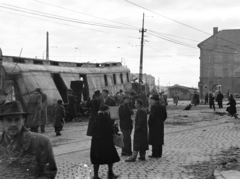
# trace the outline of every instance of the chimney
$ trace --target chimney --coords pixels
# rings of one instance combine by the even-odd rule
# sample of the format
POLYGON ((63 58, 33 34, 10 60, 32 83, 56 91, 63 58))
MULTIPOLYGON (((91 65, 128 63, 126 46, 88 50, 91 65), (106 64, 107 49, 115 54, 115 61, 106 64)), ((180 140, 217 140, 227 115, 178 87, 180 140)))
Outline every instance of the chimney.
POLYGON ((217 34, 218 32, 218 27, 214 27, 213 30, 213 35, 217 34))

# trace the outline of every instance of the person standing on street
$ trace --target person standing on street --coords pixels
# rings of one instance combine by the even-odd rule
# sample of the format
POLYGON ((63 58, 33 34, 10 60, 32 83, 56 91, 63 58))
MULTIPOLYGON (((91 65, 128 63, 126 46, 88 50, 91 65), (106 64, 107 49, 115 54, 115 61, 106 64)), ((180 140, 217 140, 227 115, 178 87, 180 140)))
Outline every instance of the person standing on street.
POLYGON ((138 155, 138 152, 140 155, 139 160, 145 160, 146 150, 148 150, 148 134, 147 117, 147 113, 144 107, 143 108, 143 103, 141 99, 137 99, 135 102, 135 105, 137 109, 135 120, 135 129, 134 133, 133 150, 134 150, 132 156, 131 156, 126 160, 124 161, 129 162, 134 162, 136 159, 138 155))
POLYGON ((93 99, 87 102, 87 107, 90 107, 91 109, 91 115, 89 120, 87 132, 87 136, 92 136, 92 131, 94 127, 95 119, 98 113, 100 105, 100 100, 101 94, 99 90, 98 90, 94 92, 93 99))
POLYGON ((4 163, 7 164, 5 167, 10 167, 10 169, 13 173, 15 172, 14 167, 18 167, 17 170, 18 175, 17 176, 21 175, 21 169, 19 172, 19 166, 21 166, 23 174, 31 175, 31 178, 35 178, 54 179, 57 173, 57 166, 55 161, 53 152, 51 144, 49 138, 41 134, 30 132, 28 130, 24 125, 25 119, 29 113, 26 113, 23 111, 21 103, 17 101, 8 102, 1 106, 0 122, 1 122, 3 128, 3 132, 0 136, 0 154, 1 162, 4 167, 4 163))
POLYGON ((120 120, 120 128, 123 135, 124 146, 122 149, 122 156, 131 156, 132 154, 132 150, 131 135, 133 127, 133 122, 131 118, 131 115, 133 115, 133 112, 131 108, 130 109, 129 101, 129 97, 126 96, 122 98, 123 102, 119 107, 118 111, 120 120))
POLYGON ((213 91, 210 91, 209 94, 209 102, 210 108, 213 108, 215 112, 215 95, 213 91))
POLYGON ((94 172, 94 174, 93 179, 100 179, 98 175, 98 172, 100 165, 108 164, 108 179, 115 179, 119 177, 119 176, 114 174, 113 169, 113 164, 120 161, 120 159, 116 149, 114 145, 113 138, 114 131, 113 128, 111 119, 109 113, 109 107, 104 104, 100 106, 98 114, 95 119, 95 122, 94 127, 92 132, 92 136, 90 154, 91 163, 93 164, 94 172))
POLYGON ((60 136, 62 134, 60 133, 63 127, 65 122, 64 119, 66 115, 65 112, 65 110, 62 104, 62 100, 58 100, 56 105, 54 106, 52 111, 53 117, 53 126, 55 129, 56 136, 60 136))
POLYGON ((179 96, 177 92, 176 92, 173 98, 174 104, 177 105, 178 104, 179 96))
POLYGON ((216 100, 218 103, 219 108, 223 108, 222 102, 224 97, 222 93, 221 92, 220 90, 219 93, 217 95, 216 100))
POLYGON ((150 113, 148 122, 149 128, 149 144, 152 145, 152 155, 148 156, 151 158, 158 158, 162 157, 162 146, 164 143, 164 121, 166 120, 167 116, 166 107, 160 104, 159 101, 159 97, 158 95, 154 95, 150 98, 153 105, 151 106, 150 113))
POLYGON ((29 127, 31 132, 34 132, 38 133, 38 130, 41 125, 42 103, 42 99, 41 90, 40 88, 36 88, 36 90, 29 96, 28 105, 27 109, 30 114, 29 116, 28 114, 27 120, 25 124, 25 125, 28 129, 29 127))
POLYGON ((47 101, 47 95, 41 91, 40 93, 42 97, 42 104, 41 119, 41 127, 40 127, 41 129, 41 133, 45 133, 45 126, 47 122, 47 104, 48 106, 47 101))

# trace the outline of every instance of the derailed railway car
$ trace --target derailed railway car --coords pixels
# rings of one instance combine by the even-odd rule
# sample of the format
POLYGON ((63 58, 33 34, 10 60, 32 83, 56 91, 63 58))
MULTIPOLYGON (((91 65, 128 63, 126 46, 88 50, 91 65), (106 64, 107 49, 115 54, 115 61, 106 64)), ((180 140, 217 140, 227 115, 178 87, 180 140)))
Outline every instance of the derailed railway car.
POLYGON ((11 101, 15 99, 21 101, 25 108, 26 108, 29 96, 36 88, 41 88, 44 93, 48 95, 48 106, 51 106, 56 103, 58 99, 62 99, 67 104, 67 90, 71 89, 75 94, 81 98, 81 101, 85 101, 92 96, 95 90, 108 89, 112 95, 121 89, 125 91, 131 91, 130 70, 119 62, 95 63, 84 63, 64 62, 48 60, 43 60, 31 58, 26 58, 10 56, 0 56, 0 89, 4 89, 9 93, 8 97, 11 101))

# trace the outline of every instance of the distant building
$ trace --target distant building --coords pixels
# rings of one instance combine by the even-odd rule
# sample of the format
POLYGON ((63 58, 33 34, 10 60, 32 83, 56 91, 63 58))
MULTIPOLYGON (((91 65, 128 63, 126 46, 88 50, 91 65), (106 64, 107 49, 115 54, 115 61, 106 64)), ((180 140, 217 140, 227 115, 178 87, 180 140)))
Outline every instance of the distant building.
POLYGON ((177 93, 178 93, 180 101, 181 100, 191 100, 192 98, 192 96, 195 90, 196 91, 199 89, 195 88, 188 87, 177 85, 175 85, 173 86, 168 87, 168 96, 171 98, 173 98, 174 94, 177 93))
POLYGON ((197 45, 200 49, 200 77, 199 86, 200 92, 203 96, 208 90, 215 91, 220 89, 225 94, 229 89, 231 93, 240 93, 240 33, 240 29, 231 29, 218 31, 218 27, 214 27, 213 31, 213 35, 199 44, 197 45))

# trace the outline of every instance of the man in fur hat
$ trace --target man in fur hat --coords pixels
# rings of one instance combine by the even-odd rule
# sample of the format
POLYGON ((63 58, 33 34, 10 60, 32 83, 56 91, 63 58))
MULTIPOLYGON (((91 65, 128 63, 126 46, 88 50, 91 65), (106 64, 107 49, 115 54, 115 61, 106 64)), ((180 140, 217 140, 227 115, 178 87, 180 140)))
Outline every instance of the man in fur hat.
POLYGON ((55 178, 57 172, 57 168, 54 157, 52 147, 50 141, 47 137, 43 135, 30 132, 28 130, 24 125, 25 119, 29 113, 26 113, 23 111, 21 103, 17 101, 8 102, 1 106, 0 110, 1 112, 0 117, 0 121, 3 128, 3 132, 0 136, 0 152, 1 164, 7 168, 12 172, 7 174, 9 178, 16 178, 17 175, 20 178, 24 177, 25 178, 31 177, 38 178, 51 179, 55 178), (20 170, 24 176, 21 177, 21 174, 20 170), (16 170, 13 169, 16 168, 16 170))

